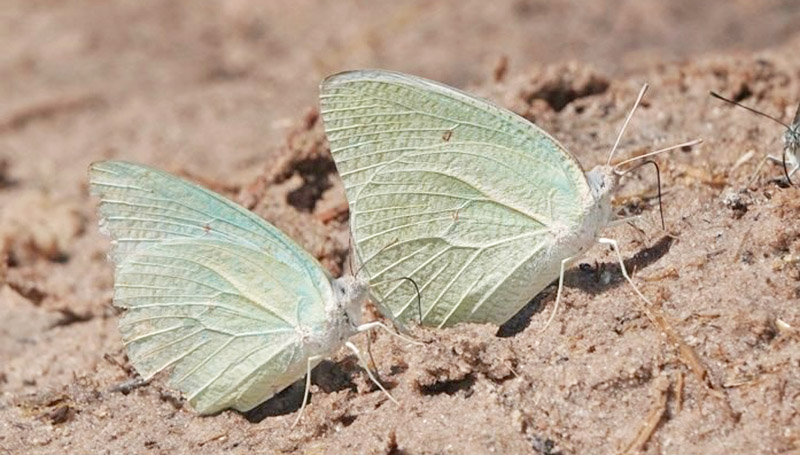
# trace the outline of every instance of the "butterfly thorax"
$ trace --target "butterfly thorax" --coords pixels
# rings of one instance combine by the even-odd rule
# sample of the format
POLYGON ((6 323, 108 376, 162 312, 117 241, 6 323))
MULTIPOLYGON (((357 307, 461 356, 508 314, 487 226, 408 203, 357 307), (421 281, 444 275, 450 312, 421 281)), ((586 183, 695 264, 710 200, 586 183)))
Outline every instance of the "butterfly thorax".
POLYGON ((611 166, 604 165, 596 167, 586 174, 587 181, 589 185, 590 191, 583 202, 583 215, 580 219, 579 224, 570 226, 566 229, 558 229, 554 234, 554 243, 550 251, 551 256, 561 259, 566 258, 577 259, 592 247, 603 228, 607 226, 612 216, 611 196, 617 184, 618 178, 611 166))
POLYGON ((591 200, 585 201, 585 214, 579 234, 581 241, 581 252, 587 250, 592 246, 602 230, 610 221, 613 215, 611 197, 618 183, 618 176, 611 165, 600 165, 587 172, 586 176, 591 192, 591 200))

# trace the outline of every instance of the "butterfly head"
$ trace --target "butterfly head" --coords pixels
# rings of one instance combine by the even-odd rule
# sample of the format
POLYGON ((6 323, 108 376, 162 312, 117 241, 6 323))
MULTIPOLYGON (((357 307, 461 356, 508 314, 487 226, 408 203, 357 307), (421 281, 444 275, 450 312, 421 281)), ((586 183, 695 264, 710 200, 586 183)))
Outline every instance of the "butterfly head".
POLYGON ((606 201, 610 201, 610 196, 616 188, 618 182, 619 176, 614 167, 609 165, 598 165, 589 172, 586 175, 593 197, 596 202, 606 201))
POLYGON ((597 222, 597 226, 603 226, 611 219, 612 213, 611 197, 617 186, 619 178, 619 174, 612 165, 600 165, 585 174, 592 193, 592 204, 589 209, 594 212, 593 217, 597 222))

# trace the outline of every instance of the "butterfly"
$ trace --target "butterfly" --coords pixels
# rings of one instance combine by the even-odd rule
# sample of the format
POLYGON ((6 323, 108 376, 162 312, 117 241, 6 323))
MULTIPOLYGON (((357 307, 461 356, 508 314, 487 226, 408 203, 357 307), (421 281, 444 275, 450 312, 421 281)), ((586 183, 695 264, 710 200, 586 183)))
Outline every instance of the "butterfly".
MULTIPOLYGON (((193 408, 201 414, 212 414, 228 408, 246 412, 306 375, 306 390, 297 423, 307 400, 311 368, 345 345, 366 365, 358 349, 348 339, 354 334, 378 327, 389 329, 379 321, 361 323, 361 306, 368 294, 366 282, 348 275, 334 280, 317 260, 279 230, 251 212, 217 194, 175 176, 141 165, 120 161, 104 161, 90 165, 90 191, 99 197, 100 229, 112 238, 110 257, 116 265, 113 304, 125 310, 118 324, 130 361, 146 381, 163 370, 170 370, 169 385, 182 391, 193 408)), ((367 368, 368 375, 394 401, 367 368)))
MULTIPOLYGON (((416 294, 397 280, 402 277, 414 279, 423 298, 421 324, 442 327, 464 322, 503 324, 555 279, 559 279, 556 306, 561 295, 565 268, 585 253, 596 241, 613 246, 625 277, 631 283, 615 240, 600 237, 601 230, 612 223, 611 197, 622 171, 610 163, 623 131, 606 163, 585 173, 579 162, 553 137, 529 121, 491 103, 442 84, 406 74, 377 70, 338 73, 323 80, 320 90, 321 114, 335 164, 343 181, 350 210, 350 225, 357 261, 367 277, 374 300, 381 312, 400 326, 417 320, 416 294)), ((694 141, 645 155, 698 144, 694 141)), ((644 94, 646 87, 639 94, 634 110, 644 94)))
POLYGON ((772 155, 768 155, 763 158, 757 166, 750 180, 751 184, 767 160, 782 164, 785 175, 788 183, 792 183, 791 178, 800 168, 800 106, 799 104, 791 125, 788 125, 782 121, 772 116, 722 96, 712 91, 711 96, 734 105, 741 107, 749 111, 772 120, 786 128, 783 137, 784 146, 782 156, 778 157, 772 155))

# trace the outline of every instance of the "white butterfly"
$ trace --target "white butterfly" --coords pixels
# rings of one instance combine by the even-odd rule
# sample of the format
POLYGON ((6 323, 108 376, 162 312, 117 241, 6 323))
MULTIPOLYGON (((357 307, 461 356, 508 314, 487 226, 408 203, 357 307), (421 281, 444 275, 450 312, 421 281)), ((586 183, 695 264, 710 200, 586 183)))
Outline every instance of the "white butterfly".
POLYGON ((386 316, 401 324, 417 319, 416 292, 397 280, 403 276, 416 281, 422 296, 422 324, 442 327, 464 322, 503 324, 553 280, 559 278, 556 305, 561 294, 564 270, 598 241, 614 247, 626 278, 630 281, 615 241, 598 236, 612 221, 611 195, 618 184, 619 170, 608 163, 585 173, 577 160, 549 134, 516 114, 442 84, 409 75, 385 71, 353 71, 330 76, 321 85, 321 113, 337 169, 344 182, 350 207, 350 224, 358 260, 368 278, 374 300, 386 316))
POLYGON ((784 148, 781 157, 770 155, 765 156, 758 164, 750 180, 749 184, 753 182, 761 169, 767 160, 777 163, 782 164, 787 181, 791 183, 791 178, 800 168, 800 104, 795 114, 791 126, 774 117, 765 113, 744 105, 738 102, 726 98, 712 91, 710 94, 714 97, 724 101, 743 108, 749 111, 772 120, 786 128, 783 137, 784 148))
MULTIPOLYGON (((118 324, 132 364, 146 380, 166 369, 171 369, 169 384, 185 393, 190 404, 201 414, 212 414, 228 407, 246 412, 307 374, 303 407, 306 403, 312 367, 345 345, 366 365, 361 355, 348 338, 354 334, 377 327, 387 328, 379 322, 361 324, 361 306, 367 296, 367 284, 351 277, 333 279, 316 260, 276 228, 245 209, 208 190, 155 169, 120 161, 103 161, 90 166, 91 191, 100 197, 101 230, 112 236, 111 257, 116 264, 113 304, 126 310, 118 324)), ((383 390, 367 367, 368 376, 383 390)))

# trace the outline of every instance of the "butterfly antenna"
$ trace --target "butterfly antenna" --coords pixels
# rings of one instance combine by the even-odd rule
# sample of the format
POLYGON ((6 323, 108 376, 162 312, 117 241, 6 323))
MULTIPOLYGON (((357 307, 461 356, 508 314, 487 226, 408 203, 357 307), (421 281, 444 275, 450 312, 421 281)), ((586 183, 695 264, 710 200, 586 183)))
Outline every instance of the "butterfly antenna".
MULTIPOLYGON (((792 128, 782 121, 770 115, 763 112, 747 106, 742 104, 738 102, 724 97, 712 91, 709 92, 711 96, 734 105, 738 106, 758 115, 768 118, 782 125, 787 128, 792 128)), ((800 105, 798 108, 798 114, 800 114, 800 105)))
POLYGON ((398 280, 406 280, 412 283, 412 284, 415 288, 415 290, 417 294, 418 310, 419 318, 419 324, 422 325, 422 314, 421 299, 421 295, 418 284, 410 277, 403 277, 398 280))
POLYGON ((648 164, 652 164, 655 168, 657 173, 658 198, 659 204, 659 208, 661 223, 662 230, 666 231, 664 215, 662 201, 662 191, 661 184, 660 169, 657 163, 653 160, 646 160, 628 169, 619 175, 623 175, 631 172, 635 170, 648 164))
POLYGON ((703 142, 702 138, 679 144, 664 148, 651 152, 646 153, 635 157, 624 160, 614 165, 614 169, 618 176, 628 171, 619 171, 620 167, 626 164, 636 161, 681 148, 690 147, 697 145, 703 142))
MULTIPOLYGON (((414 286, 417 296, 418 309, 419 319, 419 323, 422 323, 423 316, 421 302, 421 294, 420 289, 418 285, 414 279, 410 277, 399 277, 380 281, 371 283, 373 287, 389 283, 401 281, 408 281, 414 286)), ((398 286, 391 290, 390 293, 399 288, 399 284, 398 286)), ((405 306, 404 308, 400 314, 405 313, 405 306)))
POLYGON ((629 113, 621 129, 620 130, 615 142, 610 153, 606 164, 609 165, 613 156, 619 145, 621 138, 638 106, 640 105, 641 101, 649 86, 646 82, 642 87, 635 102, 633 107, 629 113))

